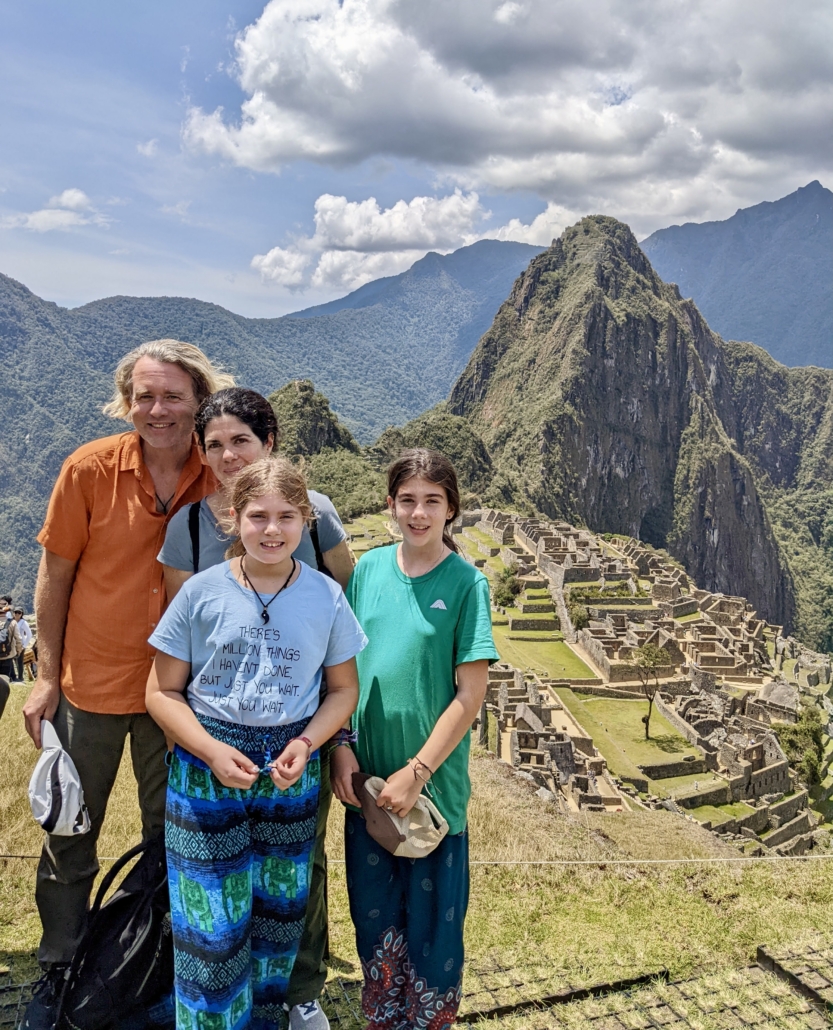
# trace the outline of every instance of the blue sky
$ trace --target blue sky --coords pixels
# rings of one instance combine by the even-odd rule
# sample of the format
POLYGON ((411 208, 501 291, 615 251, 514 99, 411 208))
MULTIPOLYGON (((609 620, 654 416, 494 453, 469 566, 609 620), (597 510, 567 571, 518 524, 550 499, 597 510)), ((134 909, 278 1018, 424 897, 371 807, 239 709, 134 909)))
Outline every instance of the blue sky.
POLYGON ((739 207, 779 197, 815 178, 830 181, 830 15, 825 4, 807 0, 799 26, 779 3, 651 1, 622 7, 611 0, 422 0, 418 5, 399 0, 185 0, 135 3, 0 2, 0 86, 3 92, 0 167, 0 269, 47 299, 71 306, 113 294, 197 296, 248 315, 276 315, 338 296, 372 278, 401 271, 429 249, 447 251, 485 236, 545 243, 584 213, 601 212, 628 220, 640 237, 665 224, 728 217, 739 207))

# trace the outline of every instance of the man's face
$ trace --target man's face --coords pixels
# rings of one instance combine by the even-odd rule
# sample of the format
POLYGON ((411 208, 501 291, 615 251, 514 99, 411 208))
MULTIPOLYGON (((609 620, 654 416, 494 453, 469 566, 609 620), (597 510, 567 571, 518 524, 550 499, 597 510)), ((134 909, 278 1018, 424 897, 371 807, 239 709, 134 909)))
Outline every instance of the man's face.
POLYGON ((21 611, 16 610, 14 613, 14 617, 17 621, 21 620, 23 616, 23 612, 21 611))
POLYGON ((198 406, 194 392, 192 377, 178 365, 160 361, 147 357, 142 357, 137 361, 133 371, 133 390, 130 417, 143 442, 154 448, 182 448, 190 441, 194 426, 194 415, 198 406))

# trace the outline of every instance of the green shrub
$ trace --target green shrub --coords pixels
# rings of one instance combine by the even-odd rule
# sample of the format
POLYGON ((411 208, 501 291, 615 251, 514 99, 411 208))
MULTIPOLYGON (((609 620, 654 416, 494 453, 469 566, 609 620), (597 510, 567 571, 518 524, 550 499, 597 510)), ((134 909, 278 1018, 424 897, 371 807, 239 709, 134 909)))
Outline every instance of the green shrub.
POLYGON ((522 592, 523 586, 517 576, 517 566, 513 565, 500 571, 495 578, 492 588, 492 594, 495 605, 501 607, 512 607, 518 595, 522 592))
POLYGON ((572 623, 575 630, 583 629, 587 627, 590 621, 588 609, 584 605, 576 604, 570 604, 568 611, 572 623))
POLYGON ((797 723, 780 727, 776 730, 780 743, 790 763, 807 786, 812 786, 820 782, 820 771, 823 759, 825 742, 825 733, 820 710, 812 705, 806 705, 802 710, 797 723))

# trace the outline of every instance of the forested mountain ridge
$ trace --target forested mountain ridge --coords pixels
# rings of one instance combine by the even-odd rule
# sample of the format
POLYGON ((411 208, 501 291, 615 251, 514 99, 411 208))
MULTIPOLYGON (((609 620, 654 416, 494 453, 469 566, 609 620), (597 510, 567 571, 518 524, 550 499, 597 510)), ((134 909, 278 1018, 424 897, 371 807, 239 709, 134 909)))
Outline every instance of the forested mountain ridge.
POLYGON ((367 286, 329 307, 333 309, 314 316, 309 312, 275 319, 247 319, 213 304, 182 298, 112 297, 69 310, 42 300, 20 283, 0 274, 0 339, 5 369, 0 379, 4 431, 0 437, 0 567, 4 589, 30 601, 38 553, 34 540, 62 460, 79 444, 123 429, 125 424, 105 418, 100 410, 112 391, 112 372, 121 356, 140 342, 171 336, 197 344, 236 375, 239 382, 268 394, 292 379, 313 379, 359 442, 370 442, 389 425, 404 423, 443 399, 520 272, 541 248, 496 241, 484 241, 450 255, 429 254, 408 271, 377 284, 375 299, 367 286))
POLYGON ((814 181, 782 199, 738 210, 734 216, 723 221, 675 225, 656 231, 640 245, 663 280, 677 283, 683 296, 692 297, 711 328, 726 338, 753 341, 787 366, 812 365, 833 367, 833 192, 814 181))
POLYGON ((530 263, 473 354, 449 398, 449 412, 467 418, 485 442, 496 469, 516 478, 525 498, 546 515, 583 522, 597 531, 623 532, 669 549, 704 588, 746 595, 763 616, 797 630, 807 644, 833 649, 833 492, 830 487, 833 422, 833 372, 816 368, 784 368, 757 346, 726 342, 711 331, 695 306, 657 276, 628 227, 609 217, 585 218, 530 263))

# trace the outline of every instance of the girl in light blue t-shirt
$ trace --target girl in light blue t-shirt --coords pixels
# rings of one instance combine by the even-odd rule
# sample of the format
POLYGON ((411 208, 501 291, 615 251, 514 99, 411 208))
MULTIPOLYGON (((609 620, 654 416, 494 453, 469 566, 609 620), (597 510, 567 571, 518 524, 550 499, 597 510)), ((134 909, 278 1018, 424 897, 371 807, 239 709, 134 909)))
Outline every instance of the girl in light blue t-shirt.
POLYGON ((234 480, 230 515, 239 538, 232 559, 189 578, 172 602, 149 641, 158 650, 147 688, 147 709, 174 744, 165 816, 175 960, 177 1028, 200 1026, 209 1012, 226 1027, 280 1024, 290 975, 304 925, 320 782, 320 748, 355 710, 358 688, 355 658, 367 641, 338 584, 293 557, 311 508, 302 474, 286 459, 270 457, 251 463, 234 480), (327 695, 319 704, 322 670, 327 669, 327 695))

